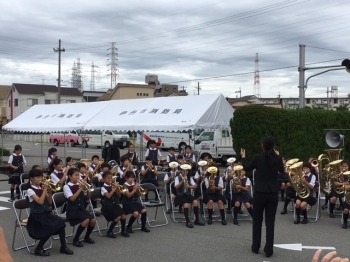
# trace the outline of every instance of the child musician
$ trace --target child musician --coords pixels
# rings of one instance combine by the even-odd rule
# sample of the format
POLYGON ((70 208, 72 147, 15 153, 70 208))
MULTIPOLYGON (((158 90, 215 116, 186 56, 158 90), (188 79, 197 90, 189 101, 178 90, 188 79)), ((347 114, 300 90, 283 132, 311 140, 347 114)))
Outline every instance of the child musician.
POLYGON ((34 252, 35 256, 50 256, 49 252, 44 250, 43 247, 46 241, 53 235, 59 234, 61 244, 60 253, 71 255, 74 253, 66 246, 65 235, 65 222, 58 216, 51 214, 52 197, 52 193, 49 189, 49 181, 42 183, 43 177, 42 171, 38 169, 32 169, 29 173, 29 178, 27 194, 27 200, 29 201, 30 213, 27 224, 27 229, 30 237, 40 240, 34 252))
POLYGON ((156 142, 153 140, 151 140, 149 149, 147 149, 145 156, 146 157, 150 157, 153 165, 160 165, 160 162, 162 158, 162 154, 158 148, 156 146, 156 142))
POLYGON ((253 217, 252 198, 250 194, 251 181, 247 176, 246 178, 246 174, 245 170, 241 170, 241 176, 237 178, 240 179, 240 185, 235 185, 235 183, 232 183, 232 192, 234 193, 232 197, 233 197, 234 205, 234 219, 233 223, 236 225, 239 225, 237 218, 238 214, 241 209, 242 202, 244 204, 251 217, 253 217))
POLYGON ((330 215, 328 215, 332 218, 334 218, 334 214, 333 213, 335 206, 335 204, 338 197, 339 200, 342 207, 343 205, 343 201, 342 201, 344 197, 344 193, 342 194, 338 194, 335 190, 335 188, 342 187, 350 182, 348 182, 349 180, 348 175, 344 175, 343 173, 349 170, 349 166, 348 162, 344 161, 342 161, 341 164, 342 173, 339 175, 343 176, 343 181, 345 182, 333 181, 332 189, 330 195, 330 215))
POLYGON ((189 217, 189 204, 193 204, 193 209, 195 216, 195 220, 194 224, 197 225, 204 226, 205 224, 201 221, 199 219, 199 211, 198 202, 191 194, 191 189, 195 189, 196 187, 195 181, 193 179, 190 175, 187 170, 181 170, 181 174, 178 175, 175 179, 175 187, 177 191, 177 194, 175 198, 175 206, 183 206, 184 208, 184 214, 186 221, 186 227, 191 228, 193 228, 193 224, 190 222, 189 217))
POLYGON ((169 150, 169 154, 167 156, 166 160, 166 164, 169 164, 171 162, 175 162, 176 160, 175 149, 174 147, 170 147, 169 150))
MULTIPOLYGON (((231 207, 232 209, 231 202, 231 197, 230 182, 232 179, 234 174, 234 170, 233 170, 231 165, 226 169, 225 173, 224 180, 226 183, 225 196, 227 203, 227 214, 230 214, 231 212, 231 207)), ((232 165, 234 166, 238 165, 238 160, 236 159, 233 163, 232 165)))
MULTIPOLYGON (((156 186, 157 190, 159 190, 159 185, 157 175, 158 177, 158 172, 156 168, 152 163, 152 158, 149 156, 145 157, 146 165, 142 166, 141 171, 143 178, 141 182, 141 184, 146 183, 150 183, 156 186)), ((145 196, 145 200, 148 201, 148 192, 145 196)), ((157 200, 157 195, 155 192, 155 200, 157 200)))
POLYGON ((138 154, 136 153, 134 149, 134 145, 131 143, 130 142, 128 153, 127 152, 128 158, 131 164, 136 166, 137 164, 138 166, 139 161, 138 154))
POLYGON ((111 168, 109 164, 105 162, 101 164, 100 169, 101 170, 98 175, 98 187, 102 187, 104 182, 103 179, 103 173, 107 171, 110 171, 111 168))
POLYGON ((69 181, 63 188, 64 194, 67 199, 66 217, 71 226, 80 225, 77 229, 76 234, 73 240, 73 245, 77 247, 83 247, 83 244, 78 240, 83 231, 87 228, 86 234, 84 238, 84 242, 91 244, 95 243, 93 239, 90 238, 90 234, 91 234, 95 226, 96 222, 94 216, 85 210, 85 201, 88 201, 90 198, 90 191, 85 189, 87 184, 86 180, 79 180, 79 171, 75 168, 71 168, 68 172, 69 181), (86 190, 86 196, 85 194, 83 190, 86 190))
POLYGON ((65 169, 64 173, 62 170, 63 164, 62 160, 55 158, 52 162, 52 166, 54 169, 50 176, 51 178, 52 183, 56 184, 59 183, 60 185, 64 185, 66 183, 67 179, 67 173, 70 168, 69 167, 65 168, 65 169))
POLYGON ((118 167, 118 173, 117 182, 121 183, 119 184, 124 184, 125 182, 125 175, 127 171, 134 171, 132 170, 131 169, 131 163, 129 159, 129 158, 124 156, 124 157, 121 158, 121 165, 122 166, 118 167))
POLYGON ((126 228, 126 232, 131 233, 133 233, 132 226, 132 225, 136 220, 138 217, 140 213, 141 215, 141 231, 146 232, 150 232, 150 231, 146 226, 147 212, 145 207, 138 202, 140 190, 140 185, 135 183, 135 176, 134 172, 130 171, 127 171, 125 176, 126 180, 125 184, 124 185, 128 187, 128 191, 125 194, 122 201, 123 208, 125 215, 132 214, 132 215, 129 220, 128 224, 126 228))
POLYGON ((74 167, 74 163, 75 165, 73 158, 71 157, 67 157, 66 160, 66 167, 62 170, 65 170, 65 168, 70 167, 68 168, 74 167))
POLYGON ((227 225, 224 206, 226 204, 225 197, 221 194, 224 184, 223 186, 223 181, 222 176, 221 178, 219 174, 219 170, 217 167, 217 172, 214 176, 206 177, 205 180, 205 184, 207 191, 205 192, 207 192, 204 196, 203 203, 207 204, 209 218, 208 219, 208 225, 211 225, 212 223, 213 207, 214 203, 217 203, 219 207, 220 212, 222 219, 222 225, 227 225), (213 179, 213 186, 211 186, 211 179, 213 179))
POLYGON ((101 194, 102 198, 101 200, 102 206, 101 211, 107 221, 111 223, 107 233, 107 237, 116 238, 116 235, 113 234, 113 230, 119 221, 121 221, 121 235, 125 237, 129 237, 130 236, 125 227, 126 225, 126 217, 122 209, 119 204, 119 198, 121 197, 121 193, 119 187, 119 183, 112 184, 112 180, 113 180, 111 171, 107 171, 103 173, 104 184, 101 188, 101 194))
POLYGON ((184 156, 186 160, 189 160, 194 163, 196 162, 196 158, 192 151, 192 147, 189 145, 188 144, 185 148, 185 152, 184 156))
POLYGON ((100 164, 98 155, 93 155, 91 159, 92 159, 92 162, 89 168, 89 172, 92 174, 96 174, 95 173, 99 172, 100 166, 100 164))
POLYGON ((19 174, 16 176, 11 176, 9 179, 9 184, 12 186, 10 187, 11 195, 10 200, 11 202, 15 200, 14 194, 15 188, 16 190, 16 198, 18 199, 20 198, 20 194, 19 185, 21 184, 20 175, 20 174, 25 172, 23 166, 26 166, 26 161, 25 157, 21 154, 22 150, 22 148, 20 145, 16 145, 14 148, 13 154, 9 157, 8 163, 10 168, 11 169, 10 174, 19 174))
POLYGON ((311 173, 311 164, 308 162, 304 162, 303 165, 303 171, 305 175, 301 178, 302 183, 310 189, 310 195, 307 199, 303 199, 298 196, 296 198, 295 207, 297 219, 294 223, 295 224, 300 224, 298 223, 306 224, 309 222, 307 216, 307 205, 311 206, 315 205, 317 201, 315 197, 312 196, 312 191, 315 185, 316 180, 316 176, 315 175, 311 173), (303 215, 304 216, 303 221, 300 222, 300 215, 301 211, 303 215))
MULTIPOLYGON (((169 170, 164 177, 164 184, 166 188, 166 192, 170 199, 171 202, 174 198, 175 199, 176 194, 176 190, 173 182, 173 185, 172 183, 179 174, 177 167, 173 168, 171 167, 172 165, 176 166, 176 164, 179 164, 175 161, 173 161, 169 163, 169 170), (170 190, 171 192, 173 194, 170 194, 170 190), (170 189, 171 186, 171 191, 170 189)), ((168 214, 172 213, 171 212, 172 205, 170 205, 170 210, 167 211, 168 214)))
POLYGON ((58 158, 57 153, 57 149, 53 147, 54 148, 50 148, 48 151, 48 156, 47 161, 49 169, 50 168, 52 161, 56 158, 58 158))

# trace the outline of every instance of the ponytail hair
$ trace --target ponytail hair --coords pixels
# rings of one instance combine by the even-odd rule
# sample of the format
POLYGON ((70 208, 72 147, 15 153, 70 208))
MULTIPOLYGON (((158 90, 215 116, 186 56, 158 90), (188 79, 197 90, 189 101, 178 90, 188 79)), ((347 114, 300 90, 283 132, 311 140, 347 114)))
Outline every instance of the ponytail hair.
POLYGON ((277 155, 274 148, 275 144, 275 142, 273 138, 268 136, 262 140, 262 144, 265 151, 265 153, 267 160, 268 164, 270 167, 274 165, 276 161, 277 157, 277 155))

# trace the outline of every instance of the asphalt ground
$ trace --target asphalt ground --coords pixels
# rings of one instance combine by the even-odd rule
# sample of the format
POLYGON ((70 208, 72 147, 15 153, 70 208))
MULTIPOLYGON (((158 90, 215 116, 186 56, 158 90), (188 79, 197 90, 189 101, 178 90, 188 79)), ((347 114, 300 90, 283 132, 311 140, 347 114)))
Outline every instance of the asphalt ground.
MULTIPOLYGON (((265 236, 263 228, 262 248, 259 254, 252 253, 250 249, 252 224, 250 220, 240 221, 240 226, 234 226, 231 215, 227 215, 227 225, 223 226, 220 222, 215 222, 211 225, 202 226, 196 226, 192 229, 186 228, 184 223, 174 223, 168 214, 167 216, 169 223, 165 226, 151 229, 151 233, 145 233, 138 230, 129 238, 125 238, 119 235, 115 240, 101 236, 96 232, 90 236, 97 242, 93 245, 85 243, 83 248, 77 248, 68 243, 68 247, 74 251, 74 256, 69 256, 59 253, 59 240, 53 240, 53 247, 50 251, 51 256, 47 258, 37 257, 30 254, 25 250, 15 251, 11 250, 15 221, 15 217, 11 202, 7 202, 9 195, 9 185, 4 180, 0 185, 0 225, 4 230, 7 244, 15 261, 61 261, 65 259, 72 261, 166 261, 256 261, 311 261, 313 255, 316 250, 308 249, 297 251, 274 248, 274 254, 270 259, 264 256, 263 248, 265 236)), ((306 246, 314 246, 335 247, 339 256, 349 257, 349 231, 341 228, 340 220, 342 216, 338 215, 333 219, 328 217, 326 210, 321 211, 321 217, 316 223, 293 225, 293 212, 283 215, 279 215, 284 203, 280 202, 276 217, 275 238, 275 244, 291 244, 300 243, 306 246)), ((40 162, 40 147, 30 143, 21 142, 23 153, 27 158, 29 166, 40 162)), ((5 141, 5 148, 12 148, 19 141, 5 141)), ((74 148, 68 148, 72 157, 79 156, 79 151, 74 148)), ((22 237, 17 230, 16 244, 23 245, 22 237)), ((102 150, 89 148, 86 155, 92 155, 102 150)), ((102 216, 97 219, 102 227, 106 222, 102 216)), ((154 217, 154 209, 148 209, 149 218, 154 217)), ((158 220, 161 224, 165 220, 158 211, 158 220)), ((63 151, 62 145, 58 148, 60 157, 63 151)), ((67 223, 66 233, 70 232, 71 228, 67 223)), ((220 214, 217 207, 214 215, 220 214)), ((309 212, 309 217, 314 213, 314 209, 309 212)), ((43 145, 48 149, 52 145, 43 145)), ((135 221, 134 227, 138 226, 135 221)))

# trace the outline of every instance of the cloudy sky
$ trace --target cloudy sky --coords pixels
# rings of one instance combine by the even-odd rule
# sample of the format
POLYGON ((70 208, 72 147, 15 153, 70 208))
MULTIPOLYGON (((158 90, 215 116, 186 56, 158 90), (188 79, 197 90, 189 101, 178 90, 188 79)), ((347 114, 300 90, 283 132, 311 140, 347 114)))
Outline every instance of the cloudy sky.
MULTIPOLYGON (((62 39, 62 47, 66 49, 62 56, 62 86, 71 86, 72 64, 80 58, 83 76, 84 90, 90 90, 91 70, 92 61, 96 66, 96 89, 106 89, 110 87, 108 59, 112 41, 118 49, 119 76, 116 83, 144 83, 146 73, 158 74, 160 83, 173 83, 186 88, 192 96, 199 81, 202 93, 220 93, 230 97, 236 97, 236 93, 241 87, 241 95, 252 95, 254 86, 255 54, 259 53, 260 85, 262 97, 298 97, 298 84, 299 44, 306 44, 306 63, 314 67, 340 64, 343 59, 350 56, 349 44, 350 40, 349 21, 350 1, 340 0, 325 1, 321 0, 249 0, 241 1, 225 0, 177 1, 163 0, 143 1, 139 0, 97 1, 15 0, 17 1, 2 1, 0 21, 0 84, 22 83, 41 84, 57 84, 58 56, 52 49, 58 47, 58 39, 62 39)), ((344 96, 350 93, 350 75, 343 71, 335 71, 310 79, 306 97, 324 97, 328 86, 338 86, 338 97, 344 96)), ((318 72, 319 70, 307 71, 307 76, 318 72)))

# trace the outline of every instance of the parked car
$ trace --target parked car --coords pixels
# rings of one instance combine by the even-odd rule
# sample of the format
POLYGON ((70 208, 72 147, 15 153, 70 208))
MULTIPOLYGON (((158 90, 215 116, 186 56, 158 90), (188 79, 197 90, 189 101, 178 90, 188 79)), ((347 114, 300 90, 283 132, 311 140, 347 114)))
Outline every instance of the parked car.
POLYGON ((77 131, 71 131, 66 134, 60 133, 51 133, 50 136, 50 142, 54 144, 54 146, 58 146, 59 144, 63 144, 66 142, 71 144, 71 146, 79 145, 81 141, 80 137, 77 131))

